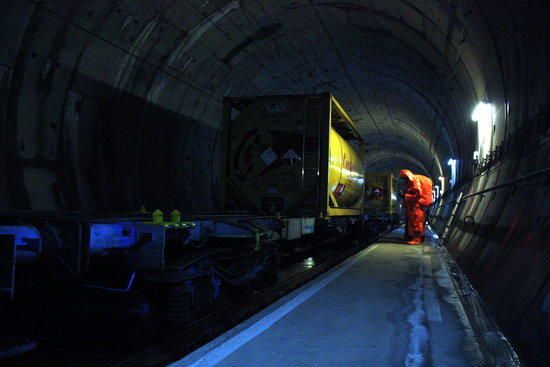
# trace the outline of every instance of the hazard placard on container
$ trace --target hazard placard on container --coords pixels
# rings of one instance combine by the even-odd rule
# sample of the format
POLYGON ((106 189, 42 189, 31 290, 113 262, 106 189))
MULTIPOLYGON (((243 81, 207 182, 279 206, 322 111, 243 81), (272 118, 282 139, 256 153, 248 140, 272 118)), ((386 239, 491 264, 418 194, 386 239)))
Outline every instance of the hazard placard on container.
POLYGON ((286 164, 290 166, 293 166, 296 162, 300 160, 302 158, 291 148, 281 157, 286 164))
POLYGON ((260 157, 266 166, 268 166, 270 165, 278 158, 275 152, 270 148, 267 148, 260 156, 260 157))

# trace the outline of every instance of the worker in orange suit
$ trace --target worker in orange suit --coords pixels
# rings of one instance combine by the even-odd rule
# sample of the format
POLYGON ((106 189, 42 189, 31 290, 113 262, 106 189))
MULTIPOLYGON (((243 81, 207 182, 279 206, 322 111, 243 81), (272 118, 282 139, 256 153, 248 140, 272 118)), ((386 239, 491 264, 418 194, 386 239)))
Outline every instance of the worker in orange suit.
MULTIPOLYGON (((430 186, 432 181, 428 178, 420 175, 415 175, 409 170, 400 170, 400 177, 405 180, 407 187, 404 196, 405 205, 406 225, 405 231, 406 233, 405 238, 408 239, 407 244, 412 245, 417 245, 421 243, 424 232, 425 222, 425 209, 431 202, 427 203, 424 197, 422 181, 423 178, 427 179, 430 186)), ((431 192, 429 194, 431 197, 431 192)))

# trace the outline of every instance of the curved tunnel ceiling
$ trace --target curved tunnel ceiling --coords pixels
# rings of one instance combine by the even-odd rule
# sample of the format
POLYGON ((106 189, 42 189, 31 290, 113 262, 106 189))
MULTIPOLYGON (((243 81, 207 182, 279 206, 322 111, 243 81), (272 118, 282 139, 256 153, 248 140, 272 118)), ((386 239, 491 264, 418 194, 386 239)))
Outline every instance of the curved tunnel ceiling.
MULTIPOLYGON (((77 187, 86 187, 84 182, 126 176, 117 190, 153 192, 154 180, 146 175, 166 167, 165 185, 181 187, 179 194, 171 194, 172 206, 189 199, 196 206, 211 207, 213 202, 200 204, 193 193, 197 186, 217 184, 215 169, 205 174, 203 166, 216 167, 216 131, 219 125, 224 96, 333 92, 356 122, 367 143, 367 170, 397 170, 405 166, 434 177, 450 175, 446 163, 449 158, 459 158, 465 175, 476 145, 477 132, 469 117, 472 109, 479 99, 490 95, 503 99, 502 74, 497 49, 483 9, 474 1, 315 1, 201 0, 58 2, 25 0, 13 5, 22 17, 19 23, 6 25, 13 37, 6 53, 6 65, 14 65, 9 93, 11 103, 17 106, 8 118, 17 134, 17 141, 10 145, 22 161, 55 161, 67 149, 73 158, 63 158, 74 174, 65 180, 77 187), (191 163, 193 170, 186 170, 173 162, 155 164, 148 162, 148 155, 162 139, 180 140, 163 154, 191 163), (109 163, 85 172, 81 164, 107 146, 101 157, 109 163), (62 127, 49 129, 48 125, 60 118, 62 127), (83 126, 85 119, 92 120, 95 127, 83 126), (109 110, 108 122, 99 122, 109 110), (171 122, 159 119, 173 114, 171 122), (100 142, 86 143, 92 136, 100 142), (159 133, 149 124, 159 125, 159 133)), ((93 202, 91 193, 80 192, 78 201, 82 204, 93 202)), ((56 181, 43 172, 31 180, 56 181)), ((135 207, 140 200, 128 197, 129 207, 135 207)))
MULTIPOLYGON (((490 195, 469 196, 457 206, 441 205, 432 217, 434 230, 446 233, 444 245, 483 297, 488 310, 524 350, 548 355, 543 320, 548 320, 548 214, 549 96, 550 75, 548 66, 550 29, 544 1, 526 0, 158 0, 4 0, 0 17, 0 210, 11 214, 16 209, 120 213, 142 209, 180 210, 184 214, 220 214, 221 192, 224 188, 220 175, 221 144, 218 136, 224 97, 332 92, 356 122, 367 143, 365 164, 368 172, 396 171, 405 167, 431 176, 437 182, 442 180, 447 193, 444 202, 452 202, 462 194, 491 191, 490 195), (496 152, 488 165, 474 170, 473 152, 478 148, 478 125, 470 119, 473 108, 482 100, 491 103, 493 126, 486 126, 488 143, 480 153, 496 152), (448 158, 458 159, 459 175, 456 190, 450 191, 448 158), (473 225, 464 225, 466 216, 471 216, 473 225)), ((503 335, 496 328, 483 335, 503 335)), ((41 233, 56 236, 46 225, 41 233)))

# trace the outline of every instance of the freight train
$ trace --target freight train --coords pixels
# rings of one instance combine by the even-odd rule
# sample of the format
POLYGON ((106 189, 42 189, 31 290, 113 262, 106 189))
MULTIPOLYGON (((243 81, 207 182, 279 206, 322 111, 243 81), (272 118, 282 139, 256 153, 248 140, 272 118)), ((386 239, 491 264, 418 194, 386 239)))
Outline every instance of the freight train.
MULTIPOLYGON (((324 241, 355 235, 375 235, 396 222, 394 204, 387 205, 385 217, 379 210, 369 218, 369 208, 365 209, 366 188, 364 166, 365 143, 348 114, 331 94, 294 96, 269 96, 249 98, 226 98, 220 133, 221 156, 220 171, 221 184, 216 194, 223 210, 218 215, 182 216, 179 211, 106 215, 76 213, 12 212, 0 213, 0 296, 11 301, 19 294, 31 294, 47 284, 48 289, 63 289, 59 294, 87 293, 89 300, 109 299, 105 304, 108 311, 116 307, 108 295, 125 295, 122 309, 138 315, 153 314, 173 322, 187 322, 209 309, 225 293, 236 302, 244 299, 254 290, 274 283, 277 279, 281 251, 295 248, 296 244, 313 246, 324 241)), ((392 201, 391 180, 385 194, 392 201)), ((98 304, 90 307, 96 309, 102 306, 98 304)))

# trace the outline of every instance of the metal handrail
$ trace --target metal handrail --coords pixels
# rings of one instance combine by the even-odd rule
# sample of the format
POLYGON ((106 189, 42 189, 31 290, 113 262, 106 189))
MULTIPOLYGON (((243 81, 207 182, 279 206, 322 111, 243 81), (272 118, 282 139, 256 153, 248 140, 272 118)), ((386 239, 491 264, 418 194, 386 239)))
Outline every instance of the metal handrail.
MULTIPOLYGON (((485 189, 478 191, 478 192, 462 196, 462 200, 490 192, 509 186, 532 179, 545 174, 550 174, 550 168, 546 168, 535 172, 507 182, 485 189)), ((456 203, 456 200, 436 206, 439 207, 444 206, 456 203)))
POLYGON ((494 191, 504 187, 512 185, 529 180, 544 174, 550 174, 550 168, 546 168, 524 176, 492 187, 487 189, 482 190, 478 192, 466 195, 461 198, 464 199, 475 196, 484 194, 485 193, 494 191))

